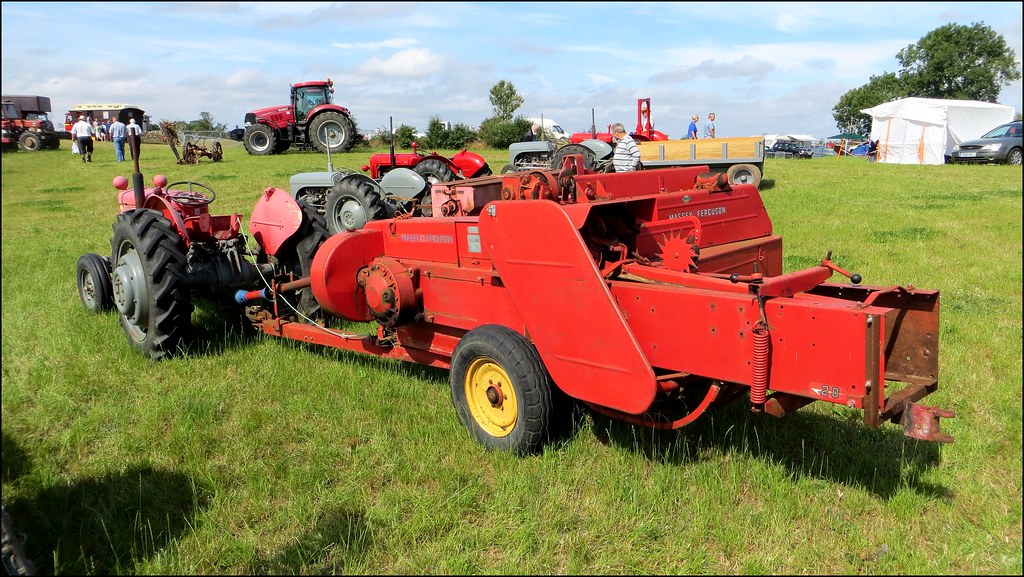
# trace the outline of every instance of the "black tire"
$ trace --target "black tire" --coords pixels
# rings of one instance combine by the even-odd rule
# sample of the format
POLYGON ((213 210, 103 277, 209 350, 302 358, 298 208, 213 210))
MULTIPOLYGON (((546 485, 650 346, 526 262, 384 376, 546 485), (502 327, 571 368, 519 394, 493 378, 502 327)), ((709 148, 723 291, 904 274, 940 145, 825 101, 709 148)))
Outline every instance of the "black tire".
POLYGON ((493 175, 493 172, 489 166, 490 165, 484 165, 481 169, 473 178, 479 178, 493 175))
POLYGON ((506 164, 501 170, 501 174, 505 174, 510 172, 514 172, 518 171, 518 167, 516 165, 512 164, 506 164))
POLYGON ((184 240, 174 230, 170 221, 154 210, 136 209, 119 214, 113 226, 114 234, 112 241, 112 291, 114 304, 118 311, 121 325, 130 344, 137 350, 151 359, 158 360, 172 356, 185 349, 191 330, 191 316, 194 309, 189 291, 186 285, 186 250, 184 240))
POLYGON ((113 299, 111 283, 111 268, 109 259, 94 253, 88 253, 81 256, 77 262, 76 273, 78 290, 81 302, 86 309, 95 313, 102 313, 113 309, 113 299))
POLYGON ((596 160, 594 153, 589 149, 582 145, 578 144, 569 144, 559 149, 553 154, 552 159, 551 166, 553 170, 557 170, 561 168, 563 159, 566 155, 575 154, 582 154, 584 162, 584 168, 589 171, 593 171, 596 160))
MULTIPOLYGON (((304 278, 309 276, 314 255, 329 235, 323 218, 317 212, 315 208, 301 199, 296 200, 303 213, 303 220, 298 231, 283 244, 276 252, 281 274, 291 273, 297 278, 304 278)), ((310 288, 296 290, 296 297, 287 299, 298 311, 302 315, 313 321, 320 319, 323 315, 321 307, 314 297, 310 288)), ((292 311, 286 304, 283 310, 292 311)))
POLYGON ((353 145, 355 138, 355 125, 350 119, 338 112, 326 111, 319 114, 313 119, 308 128, 309 140, 317 150, 323 153, 327 153, 329 147, 331 153, 340 153, 347 152, 353 145))
POLYGON ((218 162, 222 160, 223 156, 223 148, 220 142, 216 142, 213 147, 212 158, 213 162, 218 162))
POLYGON ((32 132, 24 132, 19 138, 18 143, 19 149, 32 152, 37 151, 41 149, 41 140, 38 135, 32 132))
POLYGON ((387 212, 379 191, 369 182, 360 178, 348 178, 336 183, 326 197, 325 208, 325 215, 326 227, 329 235, 333 235, 343 231, 361 229, 369 221, 384 218, 387 212))
POLYGON ((270 127, 262 124, 254 124, 246 128, 243 137, 243 144, 247 152, 251 155, 259 156, 272 154, 276 153, 277 139, 276 135, 270 127))
POLYGON ((535 347, 515 331, 499 325, 483 325, 466 333, 455 348, 450 369, 451 399, 461 422, 484 447, 521 454, 537 453, 551 437, 551 425, 554 405, 551 380, 535 347))
POLYGON ((751 184, 758 187, 762 178, 761 172, 755 165, 747 164, 738 164, 729 167, 727 171, 728 182, 731 184, 751 184))
POLYGON ((1013 148, 1008 152, 1006 162, 1010 165, 1018 165, 1018 166, 1022 164, 1022 148, 1013 148))
POLYGON ((275 143, 272 150, 272 154, 279 154, 283 153, 289 149, 291 145, 291 141, 284 139, 279 138, 275 143))
POLYGON ((417 197, 415 204, 416 206, 412 212, 413 216, 423 216, 428 217, 432 216, 432 198, 431 189, 434 184, 455 180, 456 176, 449 166, 437 159, 427 159, 420 162, 412 169, 426 179, 427 185, 423 193, 417 197))

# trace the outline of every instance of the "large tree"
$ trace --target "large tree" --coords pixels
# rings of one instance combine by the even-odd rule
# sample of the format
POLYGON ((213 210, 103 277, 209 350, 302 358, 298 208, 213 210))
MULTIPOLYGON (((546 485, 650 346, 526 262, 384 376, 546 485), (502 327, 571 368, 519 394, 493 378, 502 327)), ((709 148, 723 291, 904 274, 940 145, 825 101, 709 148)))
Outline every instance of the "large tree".
POLYGON ((870 132, 871 117, 859 111, 882 103, 907 96, 905 85, 895 73, 887 72, 879 76, 872 76, 866 85, 851 90, 845 93, 833 109, 833 115, 840 132, 853 132, 866 135, 870 132))
POLYGON ((931 98, 975 100, 996 102, 1002 87, 1022 77, 1015 56, 1003 37, 984 24, 976 23, 969 26, 947 24, 925 35, 918 43, 909 45, 897 54, 909 92, 914 95, 931 98))
POLYGON ((898 98, 911 96, 927 98, 996 101, 1003 86, 1021 78, 1016 56, 1003 37, 981 22, 970 25, 947 24, 925 35, 919 42, 909 45, 896 55, 902 67, 898 73, 887 72, 879 76, 872 76, 868 83, 845 93, 833 109, 833 115, 840 130, 866 133, 870 128, 870 117, 858 111, 898 98))
POLYGON ((512 121, 515 111, 524 103, 524 99, 520 96, 511 82, 505 80, 501 80, 492 87, 490 91, 490 101, 492 105, 494 113, 494 118, 500 121, 512 121))

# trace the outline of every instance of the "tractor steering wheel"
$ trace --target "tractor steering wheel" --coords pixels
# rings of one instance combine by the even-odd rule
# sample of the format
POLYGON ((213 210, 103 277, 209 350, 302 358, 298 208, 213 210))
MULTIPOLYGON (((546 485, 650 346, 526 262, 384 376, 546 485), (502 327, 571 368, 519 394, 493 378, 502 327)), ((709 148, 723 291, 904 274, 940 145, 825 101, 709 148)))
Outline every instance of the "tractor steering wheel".
POLYGON ((208 186, 203 184, 191 181, 179 181, 167 185, 163 190, 168 191, 168 197, 180 205, 193 207, 204 206, 213 202, 216 198, 216 192, 208 186), (171 189, 177 185, 188 185, 188 191, 180 192, 170 193, 171 189), (200 191, 192 190, 194 188, 202 189, 200 191))

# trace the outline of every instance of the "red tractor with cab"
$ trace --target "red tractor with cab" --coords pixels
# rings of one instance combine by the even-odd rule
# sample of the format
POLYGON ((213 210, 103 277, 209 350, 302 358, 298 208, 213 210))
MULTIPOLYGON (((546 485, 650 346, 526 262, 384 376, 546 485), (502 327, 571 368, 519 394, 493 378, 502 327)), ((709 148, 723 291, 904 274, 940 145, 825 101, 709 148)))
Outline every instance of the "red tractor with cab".
POLYGON ((356 125, 348 109, 333 103, 334 85, 329 77, 326 81, 313 81, 294 84, 291 88, 291 101, 288 105, 268 107, 246 113, 244 118, 245 126, 241 141, 250 155, 265 155, 282 153, 293 145, 302 148, 313 148, 321 152, 347 152, 357 140, 356 125))

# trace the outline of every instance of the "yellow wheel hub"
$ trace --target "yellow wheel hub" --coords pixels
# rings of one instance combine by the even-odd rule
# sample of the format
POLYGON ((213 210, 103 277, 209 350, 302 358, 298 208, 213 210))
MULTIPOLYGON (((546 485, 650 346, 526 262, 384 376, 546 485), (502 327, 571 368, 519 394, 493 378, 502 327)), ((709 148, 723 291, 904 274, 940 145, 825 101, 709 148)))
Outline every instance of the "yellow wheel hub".
POLYGON ((473 418, 485 432, 494 437, 505 437, 514 430, 518 412, 518 401, 510 379, 502 367, 491 359, 482 357, 474 360, 468 367, 465 382, 466 397, 469 410, 473 418))

